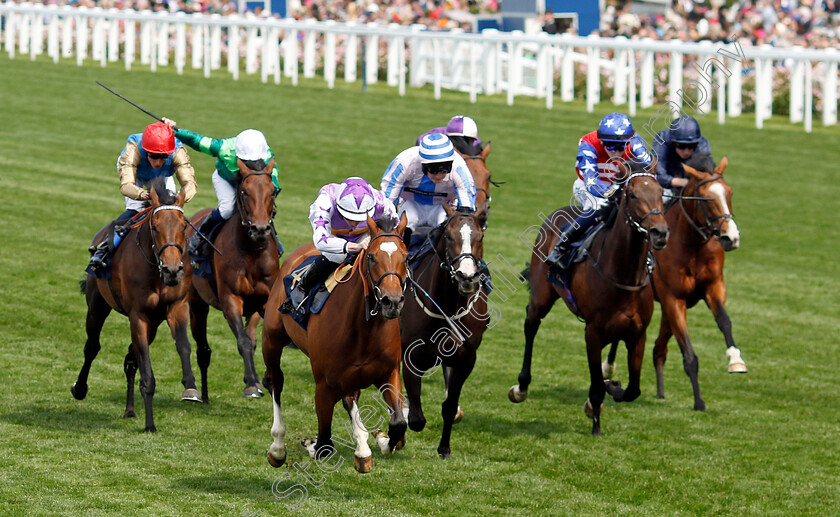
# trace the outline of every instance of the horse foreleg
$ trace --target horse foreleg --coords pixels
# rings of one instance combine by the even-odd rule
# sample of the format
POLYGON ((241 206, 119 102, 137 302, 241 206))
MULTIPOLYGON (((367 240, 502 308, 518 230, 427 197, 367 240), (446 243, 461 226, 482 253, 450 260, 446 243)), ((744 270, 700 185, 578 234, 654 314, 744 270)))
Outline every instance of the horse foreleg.
POLYGON ((127 385, 126 400, 126 407, 123 418, 132 418, 136 417, 136 414, 134 406, 134 389, 135 375, 137 370, 137 366, 131 344, 130 343, 124 362, 124 371, 126 378, 127 385))
POLYGON ((137 366, 140 372, 140 391, 144 401, 146 415, 144 432, 156 432, 153 416, 153 400, 156 384, 151 365, 149 351, 149 344, 154 338, 156 328, 137 314, 132 314, 130 318, 131 322, 132 346, 137 366))
POLYGON ((458 404, 462 388, 466 380, 470 374, 474 366, 476 357, 474 353, 453 368, 447 379, 447 394, 442 406, 443 429, 438 449, 438 454, 444 459, 449 458, 451 453, 450 442, 452 428, 458 408, 458 404))
POLYGON ((722 280, 714 284, 707 290, 705 297, 705 301, 713 313, 717 324, 724 336, 727 348, 726 355, 729 359, 728 373, 745 373, 748 371, 745 363, 741 356, 740 350, 736 345, 733 338, 731 321, 725 308, 725 302, 726 294, 725 285, 722 280))
POLYGON ((705 403, 702 398, 698 382, 699 362, 690 340, 687 328, 686 315, 686 305, 685 301, 676 299, 662 304, 663 312, 667 314, 671 330, 680 347, 683 357, 683 363, 684 369, 692 385, 694 397, 694 409, 700 411, 705 410, 705 403))
POLYGON ((200 402, 201 398, 195 384, 195 379, 191 365, 191 345, 187 333, 187 329, 189 318, 189 305, 186 299, 185 299, 170 306, 167 316, 167 322, 170 328, 180 358, 182 369, 182 384, 185 388, 181 398, 186 401, 200 402))
POLYGON ((546 281, 537 282, 531 281, 531 295, 526 311, 526 318, 524 324, 525 346, 522 369, 518 377, 518 384, 511 387, 508 392, 509 400, 515 403, 523 402, 527 398, 528 390, 531 380, 531 368, 532 354, 534 341, 542 320, 547 315, 557 298, 546 281))
POLYGON ((399 367, 397 366, 391 373, 386 384, 377 385, 380 394, 387 405, 390 417, 389 422, 388 440, 386 443, 383 436, 377 436, 377 442, 383 452, 392 452, 396 449, 401 449, 405 444, 405 438, 407 425, 404 410, 405 399, 402 394, 402 388, 399 376, 399 367))
POLYGON ((207 318, 209 309, 209 305, 203 300, 195 289, 191 289, 189 298, 190 324, 191 330, 197 349, 197 361, 200 369, 202 385, 201 394, 201 398, 204 403, 209 403, 208 388, 208 381, 207 377, 212 351, 207 340, 207 318))
MULTIPOLYGON (((253 345, 252 348, 252 354, 256 355, 256 330, 262 318, 259 313, 255 312, 250 315, 246 320, 246 324, 245 326, 246 332, 253 345)), ((256 389, 258 393, 258 396, 262 396, 264 392, 263 387, 258 380, 256 384, 256 389)), ((254 360, 255 364, 255 376, 256 374, 256 360, 254 360)))
MULTIPOLYGON (((302 444, 306 447, 311 457, 317 461, 321 461, 333 455, 335 451, 331 437, 331 426, 335 404, 340 398, 333 388, 328 386, 325 380, 321 379, 316 381, 315 401, 317 420, 318 418, 318 436, 314 444, 307 440, 303 440, 302 444)), ((368 472, 372 466, 372 457, 371 462, 366 466, 367 470, 361 470, 357 467, 358 472, 368 472)))
POLYGON ((228 295, 224 300, 222 306, 225 317, 232 331, 236 337, 238 350, 243 360, 244 366, 244 376, 243 380, 246 386, 243 392, 243 396, 249 398, 258 398, 262 396, 262 391, 257 388, 258 382, 254 360, 254 343, 248 334, 243 323, 243 303, 241 298, 228 295))
POLYGON ((602 364, 602 374, 605 379, 611 379, 615 377, 616 371, 616 367, 615 362, 618 344, 618 341, 616 341, 611 344, 607 357, 602 364))
POLYGON ((620 384, 613 381, 607 381, 606 386, 607 390, 616 402, 629 402, 635 400, 641 394, 640 387, 640 377, 645 347, 646 333, 642 332, 636 339, 625 342, 628 353, 628 362, 629 382, 626 389, 621 389, 620 384))
POLYGON ((606 389, 601 368, 601 351, 604 345, 603 340, 591 324, 587 324, 585 335, 588 365, 590 374, 590 382, 589 397, 584 405, 584 409, 587 415, 593 420, 592 431, 592 436, 599 436, 601 433, 601 421, 600 417, 606 389))
POLYGON ((671 324, 668 318, 663 302, 661 305, 662 311, 659 334, 655 342, 653 353, 653 361, 655 370, 657 385, 657 398, 663 399, 665 397, 664 392, 664 366, 667 356, 667 348, 668 342, 672 335, 671 324))
POLYGON ((290 340, 280 322, 276 320, 277 326, 266 323, 263 329, 262 350, 264 362, 266 366, 266 372, 263 382, 271 395, 273 404, 273 422, 270 433, 273 440, 267 455, 268 462, 274 467, 279 467, 285 463, 287 453, 285 442, 285 435, 286 431, 282 416, 281 403, 281 395, 284 384, 284 375, 281 368, 281 358, 284 347, 290 340))
MULTIPOLYGON (((443 371, 444 375, 444 385, 447 386, 449 382, 449 378, 452 374, 453 370, 453 367, 444 367, 443 371)), ((463 420, 464 413, 460 405, 459 404, 453 423, 458 423, 463 420)), ((444 398, 448 397, 448 393, 446 390, 444 398)))
POLYGON ((89 276, 86 287, 86 296, 88 307, 86 319, 86 328, 87 338, 84 349, 84 363, 81 369, 76 382, 71 385, 71 394, 78 400, 83 400, 86 396, 88 389, 87 381, 92 363, 101 349, 100 340, 101 330, 107 317, 112 309, 99 293, 94 282, 89 276))
POLYGON ((369 432, 362 419, 358 405, 359 390, 343 398, 343 405, 350 418, 350 423, 352 430, 352 435, 355 442, 354 457, 354 466, 358 472, 369 472, 372 467, 372 453, 368 444, 369 432))

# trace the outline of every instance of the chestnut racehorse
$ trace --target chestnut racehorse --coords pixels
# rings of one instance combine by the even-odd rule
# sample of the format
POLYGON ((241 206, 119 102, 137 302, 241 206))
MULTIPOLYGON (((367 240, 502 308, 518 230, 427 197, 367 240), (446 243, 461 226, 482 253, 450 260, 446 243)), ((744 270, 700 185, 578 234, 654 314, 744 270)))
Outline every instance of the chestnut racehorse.
POLYGON ((478 155, 471 155, 463 153, 460 149, 455 148, 464 159, 473 177, 477 192, 475 204, 477 216, 479 217, 479 224, 482 230, 486 229, 492 198, 490 194, 490 185, 494 183, 497 187, 499 184, 492 181, 491 173, 487 167, 486 160, 490 153, 491 145, 489 141, 478 155))
POLYGON ((419 260, 412 268, 412 293, 401 316, 403 355, 403 374, 409 401, 409 429, 420 432, 426 424, 421 402, 421 379, 431 375, 428 371, 443 364, 446 389, 446 396, 442 406, 443 429, 437 453, 444 458, 450 457, 450 439, 453 423, 464 414, 458 410, 460 393, 475 364, 476 353, 488 324, 487 298, 482 289, 482 281, 486 278, 482 272, 483 236, 480 220, 486 217, 486 207, 477 213, 456 211, 443 204, 448 219, 428 237, 437 243, 434 251, 419 260))
POLYGON ((653 275, 654 293, 662 309, 662 317, 659 335, 656 340, 653 355, 657 381, 657 398, 664 398, 663 373, 669 339, 674 334, 682 352, 684 369, 693 387, 695 411, 705 409, 698 382, 699 363, 687 330, 686 311, 703 299, 711 310, 726 342, 726 355, 729 359, 728 372, 743 373, 748 370, 733 339, 730 319, 725 309, 726 289, 723 274, 725 252, 739 248, 740 235, 732 213, 732 191, 722 175, 729 164, 725 156, 716 168, 709 154, 695 153, 684 166, 690 180, 678 200, 666 213, 666 218, 673 233, 668 247, 655 253, 657 265, 653 275))
MULTIPOLYGON (((96 278, 89 274, 80 284, 85 295, 88 308, 86 322, 87 339, 84 350, 85 361, 76 381, 71 387, 72 395, 79 400, 85 399, 88 389, 87 381, 91 366, 100 349, 100 334, 103 325, 112 308, 129 317, 131 330, 131 343, 124 362, 127 387, 125 418, 135 417, 134 402, 134 382, 136 370, 140 369, 140 389, 145 405, 145 432, 155 432, 152 404, 156 385, 150 361, 149 348, 155 337, 159 325, 165 320, 170 327, 182 365, 182 383, 185 388, 181 399, 199 401, 190 362, 191 347, 187 334, 189 313, 188 293, 192 275, 192 269, 188 260, 184 261, 185 232, 187 222, 183 214, 184 196, 183 190, 176 196, 167 191, 163 179, 155 179, 150 186, 151 206, 132 220, 136 222, 124 237, 122 246, 118 247, 113 257, 110 278, 96 278)), ((93 239, 94 244, 101 242, 109 229, 106 225, 93 239)))
POLYGON ((584 406, 587 416, 593 419, 592 435, 601 434, 600 416, 606 391, 618 402, 635 400, 640 394, 639 383, 647 329, 653 310, 653 295, 646 263, 649 249, 663 249, 668 242, 669 231, 663 214, 662 191, 655 177, 633 162, 630 170, 623 164, 619 164, 626 181, 621 189, 616 209, 618 213, 611 227, 602 229, 594 239, 585 260, 571 265, 569 287, 578 310, 565 298, 563 287, 548 282, 549 266, 543 261, 557 240, 557 231, 566 221, 574 221, 574 214, 567 208, 558 210, 543 224, 533 251, 530 266, 530 296, 524 328, 526 344, 522 370, 518 377, 519 384, 510 388, 509 397, 512 402, 521 402, 525 400, 531 379, 530 367, 534 339, 541 322, 561 295, 572 313, 578 313, 585 322, 585 338, 590 377, 589 397, 584 406), (626 390, 621 389, 620 383, 611 380, 605 383, 601 368, 601 351, 605 345, 625 341, 628 352, 629 383, 626 390))
MULTIPOLYGON (((399 371, 401 353, 399 316, 404 302, 404 291, 407 278, 407 250, 401 238, 407 221, 404 215, 397 226, 393 219, 367 220, 370 239, 368 247, 357 256, 350 276, 337 285, 319 313, 309 315, 307 330, 293 320, 290 315, 277 311, 286 298, 283 280, 279 280, 274 285, 266 309, 262 340, 263 355, 267 370, 264 382, 273 399, 274 417, 271 432, 273 442, 268 451, 268 462, 275 467, 281 466, 286 460, 285 429, 282 418, 281 403, 284 375, 281 369, 281 355, 285 346, 293 343, 309 357, 316 385, 315 402, 318 424, 317 442, 307 448, 316 461, 331 456, 334 451, 331 435, 331 426, 335 403, 342 399, 353 423, 355 441, 354 466, 360 472, 368 472, 372 467, 372 455, 367 443, 368 433, 356 403, 359 391, 371 385, 378 388, 388 406, 390 415, 389 436, 379 435, 376 440, 383 452, 393 451, 404 440, 406 425, 402 407, 399 371)), ((307 244, 296 249, 281 265, 281 279, 287 275, 307 257, 318 253, 313 244, 307 244)))
MULTIPOLYGON (((256 344, 255 333, 273 285, 279 273, 279 257, 273 234, 272 221, 275 215, 275 188, 270 175, 275 163, 273 158, 262 171, 251 171, 239 160, 240 179, 236 193, 236 211, 220 230, 214 242, 222 254, 214 253, 212 260, 212 275, 206 279, 196 275, 190 295, 191 330, 197 347, 197 357, 202 379, 202 399, 208 403, 208 388, 207 373, 211 356, 206 331, 209 306, 221 310, 237 341, 238 350, 243 359, 244 367, 245 397, 260 397, 264 394, 256 372, 254 357, 256 344)), ((193 224, 198 225, 211 209, 204 209, 192 217, 193 224)), ((195 232, 190 228, 189 235, 195 232)))

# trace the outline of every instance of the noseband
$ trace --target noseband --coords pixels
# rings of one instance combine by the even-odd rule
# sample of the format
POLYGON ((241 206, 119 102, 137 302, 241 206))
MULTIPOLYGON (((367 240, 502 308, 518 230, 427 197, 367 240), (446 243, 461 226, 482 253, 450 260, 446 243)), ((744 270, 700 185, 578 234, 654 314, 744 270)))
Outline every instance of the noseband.
MULTIPOLYGON (((371 286, 372 293, 375 303, 373 308, 366 311, 366 317, 377 315, 381 306, 381 302, 384 297, 380 289, 381 284, 385 278, 392 275, 398 277, 403 294, 406 288, 407 282, 398 272, 391 270, 385 272, 374 282, 370 268, 370 261, 365 261, 365 276, 368 282, 371 286)), ((365 250, 365 255, 369 254, 369 249, 375 240, 384 237, 395 237, 401 240, 403 238, 395 233, 382 233, 372 238, 368 245, 368 249, 365 250)), ((408 271, 408 265, 405 270, 408 271)), ((367 296, 365 300, 367 305, 367 296)), ((368 291, 366 286, 365 291, 368 291)))
MULTIPOLYGON (((159 248, 156 245, 154 236, 158 233, 157 228, 153 221, 154 217, 159 211, 166 210, 175 210, 183 213, 183 207, 176 205, 162 205, 155 208, 149 217, 149 224, 151 232, 151 245, 154 256, 156 260, 156 264, 144 256, 150 265, 156 265, 160 276, 163 277, 163 265, 161 257, 162 252, 168 247, 175 247, 179 252, 182 259, 179 265, 183 266, 183 247, 175 242, 168 242, 164 244, 159 248)), ((140 235, 138 231, 137 238, 137 244, 140 248, 140 235)))
MULTIPOLYGON (((257 172, 251 172, 241 176, 241 179, 237 188, 236 197, 236 202, 238 207, 241 223, 244 226, 250 230, 254 227, 249 215, 245 209, 242 197, 243 187, 245 181, 248 177, 255 176, 271 176, 271 174, 266 172, 259 171, 257 172)), ((273 219, 276 214, 276 208, 274 205, 274 200, 277 194, 272 194, 272 209, 269 221, 269 225, 273 225, 273 219)))
POLYGON ((695 187, 695 191, 698 195, 693 197, 689 196, 684 197, 680 196, 680 207, 683 214, 692 226, 703 239, 703 245, 713 237, 719 237, 721 232, 722 225, 727 222, 733 219, 734 216, 730 213, 712 217, 708 215, 705 202, 715 201, 714 197, 703 197, 699 196, 699 188, 702 186, 722 179, 722 175, 716 174, 700 182, 695 187), (690 217, 683 204, 683 200, 694 200, 699 202, 698 205, 700 212, 705 220, 704 224, 698 226, 693 217, 690 217), (714 224, 719 220, 719 224, 714 224))
MULTIPOLYGON (((624 216, 629 226, 630 226, 640 233, 649 238, 649 230, 645 228, 641 225, 649 216, 658 215, 662 215, 662 211, 657 208, 652 209, 639 220, 635 220, 630 214, 623 211, 619 204, 618 208, 624 216)), ((635 173, 630 175, 625 183, 629 186, 629 183, 633 178, 638 177, 646 176, 654 178, 656 181, 656 175, 645 172, 643 173, 635 173)))
MULTIPOLYGON (((439 260, 439 267, 448 272, 451 278, 456 281, 456 273, 455 264, 460 260, 468 258, 474 261, 477 273, 479 269, 480 260, 474 253, 461 253, 453 257, 449 258, 449 250, 447 249, 445 253, 445 257, 441 257, 437 250, 436 246, 434 249, 435 253, 439 260)), ((444 229, 448 226, 451 221, 457 217, 468 217, 474 220, 477 226, 481 229, 481 227, 476 216, 470 213, 464 213, 458 212, 449 217, 443 224, 444 229)))

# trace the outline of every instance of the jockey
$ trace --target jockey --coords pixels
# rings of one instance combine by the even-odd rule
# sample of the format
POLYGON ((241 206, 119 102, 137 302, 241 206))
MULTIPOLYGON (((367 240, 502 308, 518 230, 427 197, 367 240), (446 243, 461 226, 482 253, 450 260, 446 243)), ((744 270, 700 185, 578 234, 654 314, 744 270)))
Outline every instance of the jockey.
POLYGON ((604 117, 599 125, 598 130, 584 135, 579 142, 576 170, 578 177, 573 186, 573 195, 584 211, 574 221, 564 226, 555 247, 546 259, 547 263, 561 266, 560 260, 568 251, 572 243, 581 237, 590 226, 606 217, 612 207, 608 200, 620 187, 617 176, 619 172, 617 161, 633 161, 646 166, 650 165, 652 158, 641 138, 636 136, 628 115, 613 112, 604 117))
MULTIPOLYGON (((275 156, 269 147, 263 133, 254 129, 248 129, 241 132, 235 137, 220 139, 211 138, 183 129, 175 129, 175 136, 194 149, 217 158, 215 165, 216 169, 212 176, 212 181, 219 205, 200 224, 196 233, 190 238, 189 251, 193 260, 206 254, 207 248, 198 234, 209 235, 217 225, 229 219, 233 215, 236 201, 236 189, 241 178, 237 160, 241 160, 250 170, 261 171, 275 156)), ((270 176, 275 186, 275 193, 279 192, 278 170, 275 164, 270 176)), ((275 238, 279 254, 283 255, 283 248, 275 232, 275 238)), ((174 128, 178 125, 172 120, 164 118, 164 122, 174 128)))
POLYGON ((442 203, 454 202, 461 211, 475 211, 476 187, 472 176, 463 158, 455 152, 452 144, 447 136, 435 132, 423 136, 419 146, 414 146, 403 151, 390 163, 381 180, 381 187, 385 196, 395 204, 402 198, 399 208, 400 214, 405 213, 408 221, 403 240, 409 245, 412 232, 417 231, 424 233, 444 222, 447 216, 442 203))
POLYGON ((146 187, 153 178, 160 177, 166 178, 166 188, 174 192, 176 188, 173 176, 177 178, 185 193, 185 201, 192 199, 197 190, 194 170, 186 149, 180 141, 175 138, 171 128, 165 124, 158 122, 145 127, 144 132, 130 135, 117 161, 117 168, 121 184, 120 191, 125 197, 125 211, 111 223, 112 232, 96 248, 89 265, 93 270, 104 268, 109 251, 109 242, 112 238, 114 250, 121 241, 123 233, 117 227, 125 223, 147 206, 150 195, 146 187))
POLYGON ((436 133, 448 136, 456 149, 461 153, 470 156, 476 156, 480 154, 482 150, 482 146, 481 141, 478 137, 478 130, 475 121, 469 116, 458 115, 451 118, 447 126, 435 128, 417 138, 416 145, 420 145, 422 138, 428 134, 436 133))
POLYGON ((321 253, 311 265, 291 292, 283 307, 286 312, 298 310, 306 299, 309 290, 323 280, 352 254, 356 254, 367 247, 370 240, 367 224, 367 217, 377 220, 383 216, 396 218, 397 214, 394 205, 380 191, 376 190, 364 179, 357 177, 351 177, 339 184, 335 183, 328 184, 321 188, 315 201, 310 207, 309 219, 313 229, 313 241, 317 250, 321 253))
POLYGON ((666 191, 666 197, 670 197, 673 190, 680 189, 688 183, 682 164, 692 156, 695 151, 711 154, 711 147, 709 141, 701 135, 699 124, 695 118, 688 116, 682 116, 674 122, 673 128, 666 128, 659 132, 654 140, 653 150, 657 157, 656 173, 658 182, 666 191))

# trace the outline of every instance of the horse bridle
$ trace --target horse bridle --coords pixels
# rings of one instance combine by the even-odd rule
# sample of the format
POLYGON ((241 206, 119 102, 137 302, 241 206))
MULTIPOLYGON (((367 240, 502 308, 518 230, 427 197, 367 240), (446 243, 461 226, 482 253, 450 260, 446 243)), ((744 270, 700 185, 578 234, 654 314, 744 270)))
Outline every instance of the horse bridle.
MULTIPOLYGON (((454 257, 449 257, 448 248, 445 253, 445 257, 441 257, 436 248, 434 248, 435 255, 436 255, 440 262, 439 267, 447 271, 452 279, 455 280, 457 271, 455 265, 458 261, 467 258, 472 259, 478 272, 480 261, 474 253, 460 253, 454 257)), ((481 227, 475 214, 460 212, 456 212, 445 221, 442 226, 445 229, 454 218, 461 217, 468 217, 474 220, 479 228, 481 227)))
MULTIPOLYGON (((641 225, 649 216, 658 215, 662 215, 663 213, 660 209, 655 208, 646 213, 641 219, 635 220, 630 214, 621 209, 620 203, 617 206, 619 210, 625 218, 628 224, 637 231, 645 235, 648 240, 649 238, 649 230, 645 228, 641 225)), ((642 173, 634 173, 629 176, 624 184, 629 185, 630 180, 636 177, 641 177, 646 176, 654 178, 656 181, 656 176, 651 173, 644 172, 642 173)), ((624 189, 624 196, 627 197, 627 191, 624 189)))
MULTIPOLYGON (((157 263, 153 262, 146 257, 144 252, 144 257, 149 264, 156 265, 161 278, 163 274, 163 264, 161 258, 162 252, 168 247, 175 247, 179 252, 181 256, 181 266, 183 266, 183 255, 184 249, 180 244, 173 242, 167 242, 158 248, 155 241, 155 234, 159 233, 153 220, 155 215, 160 211, 167 210, 175 210, 184 213, 183 207, 176 205, 162 205, 153 209, 152 213, 149 217, 149 223, 151 234, 151 243, 152 251, 157 263)), ((137 246, 142 250, 140 243, 140 234, 138 231, 137 236, 137 246)))
MULTIPOLYGON (((257 171, 242 175, 236 193, 236 201, 240 217, 241 224, 250 230, 254 225, 251 221, 250 216, 245 212, 244 203, 242 199, 242 192, 244 189, 243 185, 246 179, 252 176, 271 176, 271 173, 261 171, 257 171)), ((272 211, 269 220, 269 225, 273 225, 273 220, 276 215, 276 206, 274 206, 274 201, 276 197, 276 188, 275 191, 272 195, 272 211)))
POLYGON ((723 179, 721 174, 716 174, 696 184, 695 191, 698 196, 680 196, 680 208, 682 213, 693 227, 703 239, 704 244, 714 237, 720 236, 722 225, 726 222, 733 219, 734 215, 730 213, 721 215, 714 217, 710 217, 707 212, 705 202, 714 201, 716 198, 699 196, 699 189, 703 185, 723 179), (683 204, 683 200, 694 200, 699 202, 698 205, 700 212, 705 220, 705 224, 699 225, 695 223, 694 218, 689 215, 683 204), (714 224, 719 220, 720 224, 714 224))
MULTIPOLYGON (((381 305, 381 301, 384 296, 379 287, 386 277, 393 275, 399 279, 402 291, 404 294, 407 284, 408 273, 404 279, 397 271, 389 270, 385 272, 374 282, 370 267, 370 260, 365 260, 365 277, 370 284, 372 293, 375 303, 373 308, 366 312, 371 316, 377 315, 379 311, 378 309, 381 305)), ((368 245, 368 249, 365 249, 365 255, 369 256, 368 251, 373 242, 382 237, 395 237, 402 240, 401 236, 395 233, 381 233, 371 239, 368 245)), ((409 269, 406 265, 407 274, 409 269)))

